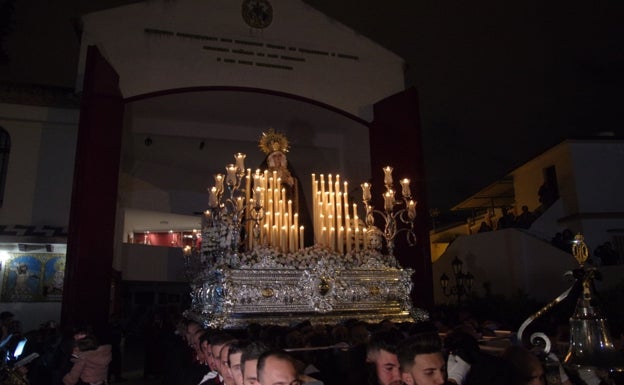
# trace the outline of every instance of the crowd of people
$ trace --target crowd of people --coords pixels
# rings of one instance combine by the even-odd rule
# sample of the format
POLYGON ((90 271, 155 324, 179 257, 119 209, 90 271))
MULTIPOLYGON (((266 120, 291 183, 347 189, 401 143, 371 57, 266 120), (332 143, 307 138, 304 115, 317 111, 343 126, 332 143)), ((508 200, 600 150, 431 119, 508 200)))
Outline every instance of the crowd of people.
POLYGON ((502 208, 502 214, 497 220, 489 219, 486 221, 482 221, 477 231, 480 233, 485 232, 510 228, 517 228, 528 229, 537 218, 537 215, 529 210, 527 205, 523 205, 521 208, 521 214, 515 215, 511 209, 502 208))
POLYGON ((483 350, 479 343, 479 336, 492 331, 485 325, 474 324, 474 319, 469 319, 441 333, 440 325, 433 322, 405 323, 396 324, 387 320, 374 325, 353 319, 336 325, 314 325, 307 321, 292 327, 251 325, 245 330, 217 330, 203 327, 195 321, 183 319, 178 324, 175 332, 165 345, 161 376, 163 385, 271 385, 291 384, 325 385, 364 384, 374 385, 489 384, 541 384, 552 383, 572 385, 620 384, 603 372, 591 371, 568 373, 558 362, 558 358, 554 353, 547 356, 528 349, 518 342, 510 340, 507 347, 496 353, 483 350), (552 371, 553 361, 557 371, 552 371))
POLYGON ((37 330, 22 332, 21 323, 11 312, 5 311, 0 314, 2 326, 2 339, 1 352, 3 359, 0 370, 0 384, 13 385, 103 385, 121 379, 121 348, 115 337, 114 328, 109 327, 96 333, 90 325, 77 326, 63 332, 55 321, 44 322, 37 330), (15 348, 21 344, 21 349, 15 348))
MULTIPOLYGON (((622 382, 599 371, 569 372, 559 365, 556 354, 546 356, 528 349, 513 339, 506 339, 505 348, 495 353, 483 348, 480 342, 485 336, 495 336, 493 330, 502 326, 494 321, 477 322, 473 316, 460 317, 452 327, 439 322, 397 323, 386 320, 374 324, 356 320, 327 325, 304 322, 289 327, 283 326, 251 324, 244 330, 226 330, 203 327, 201 323, 180 317, 173 323, 161 322, 159 334, 145 333, 146 349, 145 376, 162 385, 327 385, 362 384, 375 385, 490 384, 531 385, 556 383, 566 385, 616 385, 622 382)), ((39 349, 39 358, 20 369, 10 368, 10 376, 4 376, 0 383, 10 385, 102 385, 122 380, 115 364, 111 338, 101 339, 88 327, 76 328, 63 336, 55 325, 42 325, 41 329, 29 336, 35 343, 32 349, 39 349)), ((8 319, 3 325, 3 336, 18 332, 8 319)))

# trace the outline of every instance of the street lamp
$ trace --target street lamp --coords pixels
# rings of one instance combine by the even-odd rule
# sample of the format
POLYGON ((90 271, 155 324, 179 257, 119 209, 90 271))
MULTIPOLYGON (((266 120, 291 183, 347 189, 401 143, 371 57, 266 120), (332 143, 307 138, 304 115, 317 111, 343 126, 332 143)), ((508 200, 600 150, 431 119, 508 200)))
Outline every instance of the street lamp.
POLYGON ((444 273, 440 276, 440 285, 445 296, 456 296, 458 306, 461 302, 461 297, 467 295, 471 292, 474 279, 474 276, 469 272, 463 273, 463 263, 456 255, 451 264, 455 281, 453 285, 449 286, 451 282, 450 278, 444 273))

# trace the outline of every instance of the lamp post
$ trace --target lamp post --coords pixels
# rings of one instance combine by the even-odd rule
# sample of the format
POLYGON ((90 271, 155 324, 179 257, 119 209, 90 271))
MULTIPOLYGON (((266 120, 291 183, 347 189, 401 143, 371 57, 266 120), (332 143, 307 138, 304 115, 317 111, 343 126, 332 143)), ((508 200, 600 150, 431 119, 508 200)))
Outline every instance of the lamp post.
POLYGON ((451 264, 455 281, 453 285, 449 286, 451 282, 450 278, 444 273, 440 276, 440 285, 445 296, 456 296, 458 306, 461 302, 461 298, 467 295, 471 292, 474 279, 474 276, 469 272, 463 273, 463 263, 456 255, 451 264))

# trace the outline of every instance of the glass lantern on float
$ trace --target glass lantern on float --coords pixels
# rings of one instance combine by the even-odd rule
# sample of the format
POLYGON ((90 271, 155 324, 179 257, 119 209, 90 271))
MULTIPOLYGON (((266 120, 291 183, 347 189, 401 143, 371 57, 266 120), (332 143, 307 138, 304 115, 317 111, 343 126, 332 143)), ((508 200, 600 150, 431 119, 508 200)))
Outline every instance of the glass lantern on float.
MULTIPOLYGON (((569 320, 570 332, 569 348, 563 360, 563 365, 569 369, 575 371, 582 377, 589 374, 594 375, 598 372, 602 372, 608 375, 624 371, 624 355, 615 349, 607 321, 599 307, 594 286, 594 279, 599 279, 599 274, 596 268, 585 264, 588 258, 588 249, 581 234, 577 234, 573 242, 573 254, 580 266, 571 273, 575 280, 574 284, 566 291, 524 321, 517 332, 518 340, 523 342, 523 333, 532 322, 551 310, 571 294, 578 296, 575 311, 569 320)), ((532 333, 528 341, 534 346, 542 346, 547 369, 549 365, 548 359, 551 347, 551 341, 545 333, 541 332, 532 333)), ((547 372, 548 385, 562 383, 557 375, 549 377, 547 372)))

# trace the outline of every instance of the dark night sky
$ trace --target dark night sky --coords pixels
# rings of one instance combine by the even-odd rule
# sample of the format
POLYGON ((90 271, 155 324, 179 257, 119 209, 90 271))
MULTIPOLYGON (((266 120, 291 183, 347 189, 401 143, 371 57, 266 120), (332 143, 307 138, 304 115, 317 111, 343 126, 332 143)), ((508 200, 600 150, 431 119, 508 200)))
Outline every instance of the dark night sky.
MULTIPOLYGON (((418 89, 429 192, 429 206, 447 209, 541 152, 567 138, 586 137, 609 131, 621 138, 623 133, 624 43, 624 0, 567 1, 529 0, 520 1, 402 0, 398 1, 344 0, 305 0, 311 5, 391 50, 407 61, 406 83, 418 89)), ((27 83, 74 86, 79 40, 72 21, 81 14, 134 1, 79 0, 65 1, 29 0, 0 0, 0 5, 14 2, 13 29, 5 39, 3 46, 11 62, 0 66, 0 80, 27 83)))

